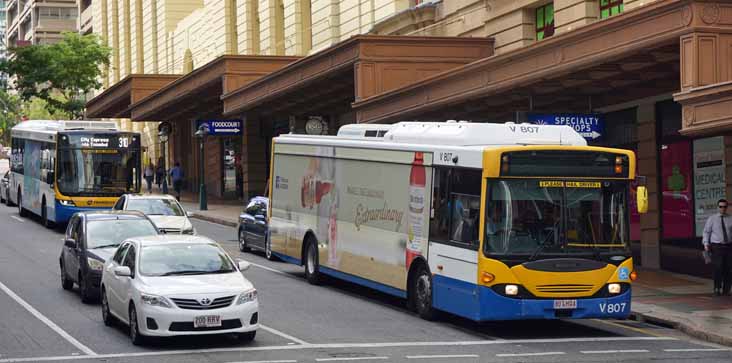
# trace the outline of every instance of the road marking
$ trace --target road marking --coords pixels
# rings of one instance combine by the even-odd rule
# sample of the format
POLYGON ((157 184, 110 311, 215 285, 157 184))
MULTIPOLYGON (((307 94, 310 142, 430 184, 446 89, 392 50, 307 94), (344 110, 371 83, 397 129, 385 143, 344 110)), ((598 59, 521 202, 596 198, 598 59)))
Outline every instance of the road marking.
POLYGON ((646 329, 639 328, 628 326, 621 324, 609 321, 597 319, 592 319, 592 320, 608 325, 610 325, 622 328, 633 331, 638 332, 642 334, 654 336, 659 337, 664 337, 665 335, 649 331, 646 329))
POLYGON ((467 354, 463 355, 422 355, 410 356, 406 356, 407 359, 430 359, 451 358, 479 358, 479 355, 471 354, 467 354))
POLYGON ((315 360, 319 362, 332 361, 347 361, 368 360, 384 360, 389 359, 389 357, 383 356, 373 356, 371 357, 343 357, 337 358, 339 357, 331 358, 318 358, 315 360))
POLYGON ((230 363, 295 363, 298 361, 296 360, 270 360, 268 361, 245 361, 227 362, 230 363))
POLYGON ((77 340, 30 305, 1 282, 0 283, 0 288, 20 305, 42 322, 80 350, 89 356, 96 356, 97 354, 89 348, 77 340))
POLYGON ((25 220, 17 216, 13 215, 11 215, 11 219, 12 218, 22 223, 26 222, 25 221, 25 220))
POLYGON ((0 359, 0 363, 70 360, 138 357, 196 354, 204 354, 230 352, 265 351, 279 351, 313 349, 336 349, 369 348, 410 347, 461 346, 500 345, 511 344, 539 344, 562 343, 593 342, 644 341, 675 341, 679 339, 670 337, 606 337, 602 338, 573 338, 539 339, 495 340, 432 342, 401 342, 379 343, 347 343, 292 345, 227 348, 213 348, 193 350, 185 350, 150 352, 138 352, 107 354, 102 354, 94 356, 55 356, 20 358, 12 358, 0 359))
POLYGON ((282 271, 272 268, 262 265, 251 262, 249 262, 250 264, 254 266, 262 269, 280 274, 289 276, 289 274, 283 271, 282 271))
POLYGON ((665 352, 703 352, 724 351, 728 351, 732 350, 732 349, 726 348, 689 348, 687 349, 664 349, 665 352))
POLYGON ((583 354, 607 354, 628 353, 647 353, 650 351, 641 349, 642 350, 608 350, 586 351, 579 351, 583 354))
POLYGON ((261 324, 260 323, 259 327, 264 330, 269 332, 275 334, 302 345, 310 345, 310 344, 302 340, 282 332, 270 327, 265 326, 261 324))
POLYGON ((562 355, 567 354, 564 352, 539 352, 535 353, 514 353, 500 354, 496 354, 497 357, 514 357, 533 356, 539 356, 558 355, 562 355))

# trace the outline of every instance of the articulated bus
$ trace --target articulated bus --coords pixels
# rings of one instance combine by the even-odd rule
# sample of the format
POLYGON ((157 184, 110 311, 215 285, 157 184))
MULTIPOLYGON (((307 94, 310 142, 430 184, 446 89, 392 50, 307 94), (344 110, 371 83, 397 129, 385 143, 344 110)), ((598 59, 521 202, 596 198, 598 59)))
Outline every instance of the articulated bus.
MULTIPOLYGON (((630 313, 631 283, 635 276, 629 242, 631 181, 635 179, 635 158, 632 151, 591 146, 570 126, 449 122, 403 122, 391 125, 346 125, 334 136, 283 135, 274 139, 271 173, 268 249, 282 260, 304 266, 307 280, 317 285, 325 274, 407 299, 408 305, 424 318, 431 319, 441 310, 476 321, 529 319, 586 318, 626 318, 630 313)), ((638 206, 641 213, 647 206, 646 187, 638 187, 638 206)))
POLYGON ((121 194, 139 192, 141 179, 141 153, 139 133, 118 131, 115 122, 99 121, 57 121, 29 120, 16 125, 11 132, 11 161, 10 194, 11 202, 17 205, 21 216, 30 212, 40 216, 44 224, 49 227, 55 223, 64 224, 77 211, 96 209, 110 209, 121 194))

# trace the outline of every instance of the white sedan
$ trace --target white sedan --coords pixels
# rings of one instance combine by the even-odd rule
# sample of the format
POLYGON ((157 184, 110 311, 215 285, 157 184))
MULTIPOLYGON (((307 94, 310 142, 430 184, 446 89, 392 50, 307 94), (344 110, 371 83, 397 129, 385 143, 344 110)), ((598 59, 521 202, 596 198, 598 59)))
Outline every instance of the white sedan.
POLYGON ((241 272, 250 267, 247 261, 235 262, 217 243, 205 237, 180 235, 161 235, 128 239, 120 245, 113 257, 105 263, 101 282, 102 314, 105 325, 110 326, 117 319, 129 326, 130 337, 134 345, 142 344, 147 336, 167 336, 236 333, 242 341, 253 341, 259 326, 257 291, 241 272))

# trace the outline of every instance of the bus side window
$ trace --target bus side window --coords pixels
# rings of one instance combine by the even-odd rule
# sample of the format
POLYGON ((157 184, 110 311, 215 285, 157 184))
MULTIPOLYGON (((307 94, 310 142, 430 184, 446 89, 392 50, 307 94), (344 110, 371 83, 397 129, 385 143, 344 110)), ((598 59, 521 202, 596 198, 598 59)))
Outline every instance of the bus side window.
POLYGON ((450 178, 451 169, 442 167, 434 167, 432 187, 433 185, 432 209, 430 221, 430 239, 440 241, 448 241, 449 237, 450 217, 448 203, 448 182, 450 178))
POLYGON ((477 249, 479 242, 478 236, 479 232, 480 194, 481 182, 481 170, 460 169, 456 169, 452 176, 450 186, 450 207, 451 218, 450 239, 461 244, 465 244, 472 249, 477 249))

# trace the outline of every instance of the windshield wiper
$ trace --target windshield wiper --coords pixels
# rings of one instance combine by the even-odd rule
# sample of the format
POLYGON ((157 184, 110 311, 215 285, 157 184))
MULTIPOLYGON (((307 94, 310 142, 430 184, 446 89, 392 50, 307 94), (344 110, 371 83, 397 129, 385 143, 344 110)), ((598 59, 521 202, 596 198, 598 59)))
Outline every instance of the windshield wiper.
POLYGON ((120 245, 118 244, 106 244, 108 245, 103 245, 92 247, 91 249, 109 248, 110 247, 117 247, 120 245))
POLYGON ((197 270, 184 270, 180 271, 173 271, 165 273, 159 276, 164 276, 183 275, 194 275, 207 274, 211 273, 211 271, 197 270))

